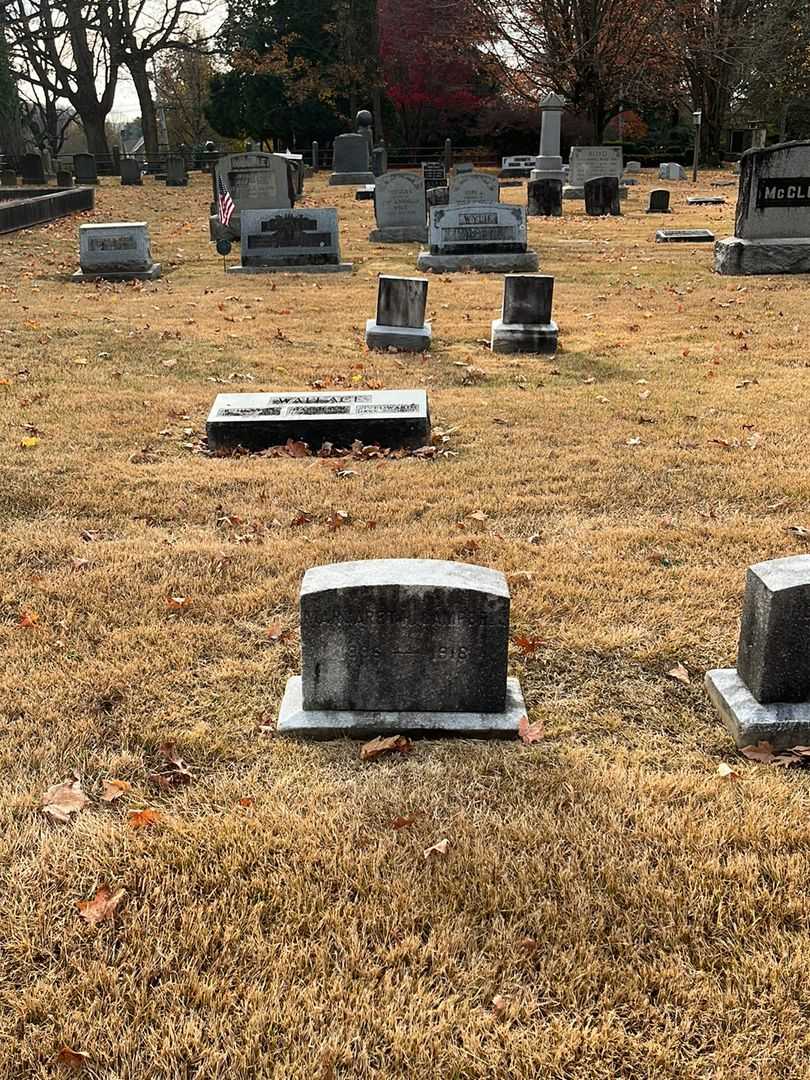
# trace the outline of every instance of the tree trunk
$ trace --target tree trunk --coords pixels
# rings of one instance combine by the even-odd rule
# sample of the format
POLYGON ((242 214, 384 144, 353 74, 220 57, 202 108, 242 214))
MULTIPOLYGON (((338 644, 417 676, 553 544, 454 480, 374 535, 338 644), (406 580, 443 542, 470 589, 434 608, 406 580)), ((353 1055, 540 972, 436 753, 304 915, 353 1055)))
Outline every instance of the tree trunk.
POLYGON ((84 111, 80 113, 82 124, 90 153, 94 155, 99 163, 110 159, 110 151, 107 141, 105 123, 106 116, 100 109, 89 111, 84 111))
POLYGON ((130 54, 127 63, 139 101, 141 112, 142 131, 144 140, 144 149, 147 160, 153 160, 157 158, 159 153, 159 139, 157 117, 157 112, 152 93, 147 71, 146 60, 143 56, 130 54))

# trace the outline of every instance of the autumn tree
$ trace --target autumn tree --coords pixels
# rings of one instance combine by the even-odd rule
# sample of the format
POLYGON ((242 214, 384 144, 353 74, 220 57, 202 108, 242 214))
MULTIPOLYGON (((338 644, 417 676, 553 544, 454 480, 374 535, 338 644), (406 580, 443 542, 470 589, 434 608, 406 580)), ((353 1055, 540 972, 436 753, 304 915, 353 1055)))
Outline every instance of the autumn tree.
POLYGON ((210 83, 214 73, 212 59, 201 49, 183 49, 165 53, 157 69, 156 84, 160 101, 166 113, 170 140, 173 144, 202 145, 213 133, 204 110, 209 96, 210 83))

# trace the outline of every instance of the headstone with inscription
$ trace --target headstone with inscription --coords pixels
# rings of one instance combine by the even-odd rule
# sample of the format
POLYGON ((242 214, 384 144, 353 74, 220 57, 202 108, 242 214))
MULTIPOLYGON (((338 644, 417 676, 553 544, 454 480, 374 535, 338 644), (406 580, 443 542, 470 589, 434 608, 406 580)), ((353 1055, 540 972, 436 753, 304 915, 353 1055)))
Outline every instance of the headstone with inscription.
POLYGON ((334 139, 333 150, 333 171, 329 179, 329 185, 350 185, 355 186, 374 183, 374 175, 371 169, 371 159, 369 141, 366 134, 358 132, 340 135, 334 139))
POLYGON ((715 269, 719 274, 741 275, 799 273, 810 273, 810 141, 797 141, 749 151, 742 154, 740 181, 736 211, 734 236, 718 242, 715 249, 715 269))
POLYGON ((615 176, 619 182, 619 191, 621 199, 627 196, 627 188, 621 183, 623 176, 622 151, 620 146, 572 146, 570 154, 568 178, 563 190, 563 198, 584 199, 584 185, 589 179, 605 176, 615 176))
POLYGON ((187 186, 188 180, 185 157, 181 154, 172 154, 167 157, 166 172, 166 178, 165 182, 167 187, 178 187, 187 186))
POLYGON ((547 179, 530 180, 527 185, 527 210, 528 216, 536 216, 557 217, 562 216, 562 181, 558 179, 547 179))
POLYGON ((526 353, 554 355, 557 349, 558 326, 551 318, 554 277, 547 275, 507 274, 504 278, 502 317, 493 321, 491 329, 491 350, 497 353, 526 353))
POLYGON ((212 175, 214 209, 210 218, 210 234, 212 240, 231 240, 240 238, 242 210, 254 209, 289 209, 293 207, 296 199, 294 183, 286 162, 280 155, 255 151, 221 156, 214 169, 212 175), (223 226, 216 213, 219 182, 234 202, 234 211, 228 224, 223 226))
POLYGON ((228 273, 285 272, 351 272, 353 264, 341 262, 337 213, 336 209, 312 209, 295 210, 243 210, 241 225, 241 263, 228 268, 228 273))
POLYGON ((529 155, 515 155, 502 158, 501 169, 498 175, 502 179, 517 178, 529 178, 532 170, 535 166, 536 157, 529 155))
POLYGON ((377 228, 368 235, 371 242, 399 243, 426 240, 426 197, 424 177, 418 172, 392 171, 377 178, 374 195, 375 213, 377 228))
POLYGON ((680 164, 672 162, 666 162, 659 165, 659 169, 658 178, 671 181, 682 181, 687 179, 686 171, 680 164))
POLYGON ((417 261, 417 269, 450 272, 458 270, 475 269, 485 272, 535 271, 538 266, 537 254, 527 248, 527 220, 525 207, 498 203, 479 204, 433 207, 430 212, 429 250, 421 252, 417 261))
POLYGON ((378 445, 390 448, 417 448, 430 443, 430 421, 426 391, 417 390, 288 392, 284 393, 223 393, 216 397, 207 420, 208 447, 215 452, 227 452, 239 447, 256 451, 284 445, 290 440, 306 443, 313 452, 320 450, 326 442, 338 448, 349 448, 358 439, 363 445, 378 445))
POLYGON ((650 192, 648 204, 646 211, 648 213, 670 213, 670 192, 666 189, 655 189, 650 192))
POLYGON ((764 740, 777 750, 810 743, 810 560, 810 555, 796 555, 755 564, 748 568, 736 667, 707 671, 705 682, 709 695, 737 746, 755 745, 764 740))
POLYGON ((46 181, 45 171, 42 154, 31 152, 24 155, 20 162, 20 169, 23 185, 43 185, 46 181))
POLYGON ((288 680, 277 727, 280 734, 326 738, 426 732, 486 737, 516 735, 526 710, 518 679, 507 677, 510 595, 505 576, 499 571, 463 563, 424 559, 380 559, 313 567, 305 573, 300 592, 302 674, 288 680))
POLYGON ((160 277, 160 265, 152 260, 148 228, 146 222, 121 222, 122 223, 87 224, 79 226, 80 270, 72 275, 72 280, 77 282, 103 280, 119 281, 138 280, 153 280, 160 277))
POLYGON ((73 155, 73 169, 76 182, 79 186, 94 184, 98 184, 98 173, 96 159, 94 155, 89 153, 78 153, 73 155))
POLYGON ((121 184, 124 186, 142 186, 143 183, 141 162, 137 159, 130 157, 125 157, 121 159, 121 184))
POLYGON ((584 188, 585 208, 587 216, 621 216, 619 193, 619 180, 614 176, 605 176, 603 177, 595 177, 585 181, 584 188))
POLYGON ((428 210, 428 216, 431 207, 436 206, 444 206, 448 205, 449 199, 449 188, 447 185, 427 189, 426 194, 426 202, 428 210))
POLYGON ((473 170, 462 172, 457 171, 449 183, 449 205, 477 205, 487 203, 498 203, 500 196, 500 188, 497 177, 491 174, 473 170))
POLYGON ((426 279, 379 275, 376 318, 367 320, 365 338, 368 347, 382 352, 390 348, 413 352, 422 352, 430 347, 432 332, 430 323, 425 323, 425 317, 428 283, 426 279))
POLYGON ((421 166, 426 190, 429 191, 434 188, 447 186, 447 171, 442 161, 435 161, 433 162, 422 162, 421 166))

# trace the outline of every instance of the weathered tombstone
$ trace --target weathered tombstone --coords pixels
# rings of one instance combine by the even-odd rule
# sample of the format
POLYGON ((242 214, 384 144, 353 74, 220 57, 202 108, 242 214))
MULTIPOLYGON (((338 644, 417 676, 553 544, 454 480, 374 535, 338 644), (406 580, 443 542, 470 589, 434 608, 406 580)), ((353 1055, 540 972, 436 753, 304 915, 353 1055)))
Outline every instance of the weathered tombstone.
POLYGON ((278 733, 326 738, 414 732, 452 733, 470 736, 515 736, 526 710, 518 679, 507 677, 510 595, 505 576, 499 571, 463 563, 416 559, 381 559, 313 567, 305 573, 300 596, 302 674, 288 680, 277 726, 278 733))
POLYGON ((433 188, 447 186, 446 177, 449 170, 445 170, 444 163, 438 162, 422 162, 421 166, 427 192, 433 188))
POLYGON ((655 243, 703 243, 714 242, 715 238, 714 234, 710 231, 705 229, 660 229, 656 231, 655 238, 655 243))
POLYGON ((810 141, 778 144, 762 150, 749 150, 741 157, 741 175, 736 211, 734 236, 719 241, 715 249, 715 270, 722 274, 773 274, 810 272, 810 141))
POLYGON ((736 668, 712 670, 706 673, 705 681, 709 696, 738 746, 754 745, 764 740, 776 749, 810 744, 810 555, 797 555, 756 564, 748 568, 736 668))
POLYGON ((320 150, 318 141, 314 140, 312 142, 312 168, 314 172, 318 172, 320 168, 320 155, 319 150, 320 150))
POLYGON ((527 185, 527 210, 528 216, 548 216, 557 217, 562 216, 562 181, 558 179, 542 179, 538 180, 530 180, 527 185))
POLYGON ((0 174, 0 186, 5 187, 17 187, 17 175, 14 169, 5 169, 0 174))
POLYGON ((550 93, 540 100, 541 122, 540 151, 530 176, 531 180, 563 180, 563 172, 562 159, 560 155, 561 119, 565 104, 564 98, 556 94, 550 93))
POLYGON ((472 170, 459 173, 457 167, 456 173, 451 179, 449 185, 449 205, 478 205, 488 203, 498 203, 500 189, 497 177, 491 174, 472 170))
POLYGON ((360 187, 355 193, 355 201, 372 201, 375 197, 375 184, 368 184, 360 187))
POLYGON ((670 213, 670 192, 666 189, 655 189, 650 192, 648 204, 646 211, 648 213, 670 213))
POLYGON ((723 196, 694 196, 692 197, 687 197, 687 204, 691 206, 716 205, 724 205, 727 199, 723 196))
POLYGON ((429 251, 420 252, 417 262, 417 269, 450 272, 457 270, 475 269, 485 272, 535 271, 538 265, 537 253, 527 249, 527 221, 525 207, 496 203, 432 207, 430 212, 429 251))
POLYGON ((276 155, 285 161, 290 174, 291 182, 296 198, 302 196, 304 192, 305 168, 302 154, 295 154, 288 150, 285 153, 276 155))
POLYGON ((659 169, 658 178, 671 181, 680 181, 688 179, 685 169, 680 164, 672 162, 668 162, 659 164, 659 169))
POLYGON ((379 177, 385 174, 388 168, 388 158, 386 146, 378 146, 373 149, 372 154, 372 171, 375 177, 379 177))
POLYGON ((621 183, 623 176, 622 151, 620 146, 572 146, 570 154, 568 179, 563 188, 563 198, 584 199, 584 185, 589 179, 606 176, 614 176, 619 182, 620 199, 627 196, 627 188, 621 183))
POLYGON ((126 222, 122 223, 88 224, 79 226, 80 262, 81 269, 72 275, 72 281, 93 281, 103 279, 116 281, 127 280, 153 280, 160 277, 160 265, 155 263, 152 258, 147 224, 143 222, 126 222))
POLYGON ((557 349, 558 326, 551 318, 554 277, 547 275, 506 274, 504 278, 504 287, 501 319, 493 320, 491 330, 491 350, 497 353, 526 353, 554 355, 557 349))
POLYGON ((64 188, 69 188, 74 186, 74 177, 72 171, 68 169, 61 169, 57 171, 56 181, 57 187, 64 188))
POLYGON ((449 202, 449 187, 445 185, 426 189, 426 200, 428 211, 434 206, 446 206, 449 202))
POLYGON ((432 332, 430 323, 425 323, 425 317, 428 283, 426 279, 379 275, 376 318, 366 321, 365 341, 369 348, 384 351, 392 347, 402 351, 423 352, 430 347, 432 332))
POLYGON ((166 178, 165 182, 167 187, 178 187, 187 186, 188 180, 185 157, 181 154, 172 154, 167 157, 166 172, 166 178))
POLYGON ((430 443, 430 421, 426 391, 417 389, 385 391, 333 391, 273 393, 223 393, 216 397, 207 420, 208 447, 215 452, 230 451, 240 446, 249 450, 261 450, 286 444, 288 440, 304 442, 315 453, 327 442, 338 448, 349 448, 357 439, 365 445, 378 445, 390 448, 418 448, 430 443))
POLYGON ((23 185, 43 185, 45 182, 45 173, 42 155, 32 152, 24 155, 21 160, 20 165, 21 176, 23 185))
POLYGON ((143 181, 140 161, 134 158, 126 157, 121 159, 121 184, 125 186, 142 186, 143 181))
POLYGON ((337 210, 320 208, 301 210, 243 210, 241 225, 241 263, 228 268, 228 273, 285 272, 352 272, 352 263, 341 262, 340 255, 337 210))
POLYGON ((502 158, 501 170, 498 174, 499 179, 520 178, 529 178, 535 165, 536 157, 525 155, 514 155, 502 158))
POLYGON ((593 177, 584 183, 585 208, 587 216, 621 216, 621 210, 619 196, 619 180, 614 176, 593 177))
POLYGON ((377 177, 374 196, 377 228, 370 233, 369 242, 402 243, 426 240, 426 197, 424 177, 418 172, 393 171, 377 177))
POLYGON ((120 147, 116 145, 113 145, 111 150, 112 158, 112 175, 116 175, 120 176, 121 166, 121 160, 122 156, 120 147))
POLYGON ((98 184, 98 173, 96 159, 94 155, 89 153, 78 153, 73 155, 73 169, 76 182, 79 186, 94 184, 98 184))
POLYGON ((624 170, 627 173, 640 173, 642 169, 641 162, 637 160, 631 160, 625 163, 624 170))
POLYGON ((217 241, 229 241, 240 237, 242 211, 256 209, 291 209, 295 202, 294 186, 286 161, 278 155, 254 151, 228 155, 219 159, 213 172, 212 178, 214 207, 209 222, 211 239, 217 241), (220 186, 233 202, 234 210, 227 225, 220 221, 216 208, 220 192, 220 186))
POLYGON ((368 139, 364 133, 352 133, 338 136, 334 139, 333 150, 333 171, 329 179, 329 185, 350 185, 355 186, 374 183, 374 176, 370 168, 370 152, 368 139))

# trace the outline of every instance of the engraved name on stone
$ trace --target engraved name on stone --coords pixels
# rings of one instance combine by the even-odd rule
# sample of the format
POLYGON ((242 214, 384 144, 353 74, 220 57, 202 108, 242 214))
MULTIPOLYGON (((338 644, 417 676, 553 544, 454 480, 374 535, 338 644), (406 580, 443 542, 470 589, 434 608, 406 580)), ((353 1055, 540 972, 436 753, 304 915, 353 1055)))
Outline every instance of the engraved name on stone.
POLYGON ((760 179, 758 185, 756 204, 757 209, 764 209, 772 207, 803 207, 810 206, 810 179, 799 177, 790 178, 766 179, 760 179))

